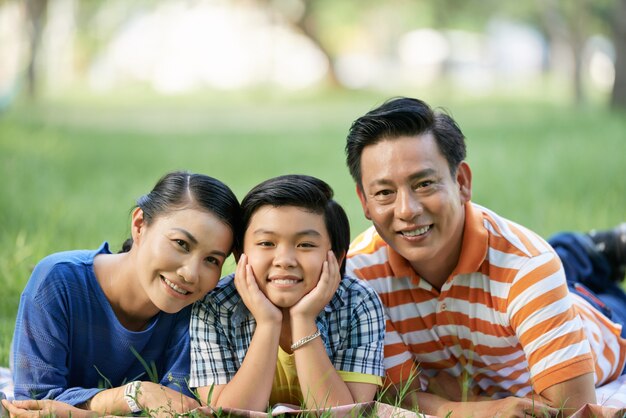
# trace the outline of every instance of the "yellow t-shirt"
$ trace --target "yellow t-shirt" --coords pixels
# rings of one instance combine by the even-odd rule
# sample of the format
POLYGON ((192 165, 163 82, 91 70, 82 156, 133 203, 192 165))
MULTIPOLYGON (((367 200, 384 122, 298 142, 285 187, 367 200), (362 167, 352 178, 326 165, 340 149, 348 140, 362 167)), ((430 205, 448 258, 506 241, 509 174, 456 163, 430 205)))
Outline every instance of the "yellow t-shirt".
MULTIPOLYGON (((289 354, 279 347, 278 354, 277 365, 271 392, 269 402, 272 406, 279 403, 285 403, 300 406, 304 404, 304 398, 299 384, 295 362, 295 358, 294 354, 289 354)), ((369 383, 377 385, 382 385, 382 378, 378 376, 354 372, 338 371, 337 372, 344 382, 350 382, 369 383)))

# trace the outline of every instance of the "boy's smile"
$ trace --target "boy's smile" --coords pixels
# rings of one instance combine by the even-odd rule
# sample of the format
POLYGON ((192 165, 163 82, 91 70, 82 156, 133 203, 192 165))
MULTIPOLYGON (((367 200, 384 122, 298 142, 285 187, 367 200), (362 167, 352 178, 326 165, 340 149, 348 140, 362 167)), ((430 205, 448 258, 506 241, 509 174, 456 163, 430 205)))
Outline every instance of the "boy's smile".
POLYGON ((324 221, 323 215, 311 212, 299 207, 289 206, 274 207, 270 206, 262 206, 253 215, 244 236, 244 252, 248 258, 260 289, 272 303, 281 308, 290 308, 315 287, 319 280, 323 263, 330 248, 330 240, 324 221))

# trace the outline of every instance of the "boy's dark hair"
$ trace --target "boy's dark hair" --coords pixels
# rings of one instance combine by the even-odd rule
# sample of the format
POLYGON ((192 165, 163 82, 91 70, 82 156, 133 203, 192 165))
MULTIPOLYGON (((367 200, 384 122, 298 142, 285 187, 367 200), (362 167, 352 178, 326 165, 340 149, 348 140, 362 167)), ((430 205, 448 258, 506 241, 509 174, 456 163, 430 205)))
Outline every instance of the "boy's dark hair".
POLYGON ((421 135, 432 132, 441 153, 447 160, 453 178, 459 165, 466 157, 465 137, 456 122, 446 113, 433 111, 427 103, 417 99, 401 97, 391 99, 357 119, 352 124, 348 134, 345 150, 347 157, 347 164, 351 175, 358 186, 362 188, 361 155, 364 148, 384 140, 392 140, 398 137, 421 135))
MULTIPOLYGON (((145 220, 148 225, 158 217, 187 207, 196 207, 214 215, 232 230, 234 239, 233 248, 239 248, 238 240, 241 234, 241 209, 237 198, 228 186, 213 177, 181 171, 174 171, 166 174, 159 180, 151 191, 137 199, 137 206, 143 210, 145 220)), ((121 252, 128 252, 132 246, 133 241, 130 237, 124 242, 121 252)))
MULTIPOLYGON (((332 198, 334 193, 331 187, 323 181, 312 176, 300 175, 284 175, 264 181, 253 188, 242 200, 242 223, 244 234, 254 213, 260 208, 267 205, 275 207, 292 206, 304 209, 323 216, 328 234, 330 238, 331 249, 339 261, 341 257, 345 257, 340 266, 341 276, 345 274, 345 258, 350 242, 350 230, 348 217, 342 207, 332 198)), ((239 251, 242 251, 243 243, 241 239, 239 251)))

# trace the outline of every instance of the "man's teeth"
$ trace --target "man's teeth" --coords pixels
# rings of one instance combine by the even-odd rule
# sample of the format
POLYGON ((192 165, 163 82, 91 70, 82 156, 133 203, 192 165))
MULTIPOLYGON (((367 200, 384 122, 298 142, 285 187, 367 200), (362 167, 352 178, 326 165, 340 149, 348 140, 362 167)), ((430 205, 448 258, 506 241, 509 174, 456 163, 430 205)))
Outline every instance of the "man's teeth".
POLYGON ((163 278, 163 279, 168 286, 178 293, 184 295, 188 294, 189 292, 179 287, 175 284, 171 282, 166 278, 163 278))
POLYGON ((409 236, 409 237, 421 235, 427 232, 430 228, 430 226, 425 226, 412 231, 404 231, 401 233, 405 236, 409 236))

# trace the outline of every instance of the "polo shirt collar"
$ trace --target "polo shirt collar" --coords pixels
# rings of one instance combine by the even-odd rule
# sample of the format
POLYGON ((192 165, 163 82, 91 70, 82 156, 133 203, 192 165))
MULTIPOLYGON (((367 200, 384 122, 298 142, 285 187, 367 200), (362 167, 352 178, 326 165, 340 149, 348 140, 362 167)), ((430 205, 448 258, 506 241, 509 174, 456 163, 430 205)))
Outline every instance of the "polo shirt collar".
MULTIPOLYGON (((483 223, 483 217, 481 211, 470 202, 465 203, 465 220, 460 258, 458 263, 451 276, 453 277, 460 274, 472 273, 478 271, 487 254, 488 246, 488 232, 483 223)), ((388 256, 389 263, 393 272, 395 277, 409 277, 413 282, 419 286, 428 289, 433 288, 426 280, 422 280, 412 267, 409 261, 399 254, 389 246, 387 246, 388 256)))

